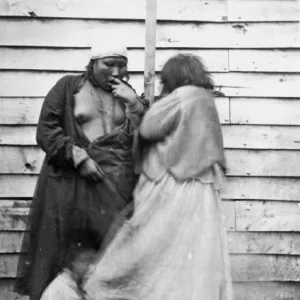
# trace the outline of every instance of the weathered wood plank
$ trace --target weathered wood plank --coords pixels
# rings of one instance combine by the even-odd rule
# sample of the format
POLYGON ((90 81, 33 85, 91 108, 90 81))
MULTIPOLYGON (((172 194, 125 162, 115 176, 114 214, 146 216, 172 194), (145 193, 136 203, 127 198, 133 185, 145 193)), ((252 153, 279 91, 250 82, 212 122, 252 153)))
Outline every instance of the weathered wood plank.
MULTIPOLYGON (((300 202, 300 179, 294 178, 278 178, 256 177, 227 177, 224 186, 222 197, 229 200, 267 200, 290 201, 300 202)), ((0 175, 1 197, 4 198, 17 198, 32 197, 33 195, 36 182, 38 175, 23 175, 9 174, 7 175, 0 175)))
MULTIPOLYGON (((228 231, 228 235, 229 249, 230 253, 235 254, 279 254, 300 255, 300 233, 293 233, 285 232, 281 233, 263 232, 240 232, 228 231)), ((0 253, 18 253, 27 251, 27 247, 22 247, 22 243, 24 232, 12 231, 8 232, 4 231, 0 233, 0 253)), ((227 231, 229 224, 227 220, 227 231)))
POLYGON ((283 232, 277 233, 279 232, 228 232, 229 252, 235 254, 243 254, 247 253, 252 254, 279 254, 300 255, 300 233, 283 232))
MULTIPOLYGON (((271 176, 294 177, 300 177, 300 170, 297 163, 300 161, 300 151, 292 151, 284 150, 280 151, 272 150, 255 150, 233 149, 227 149, 225 151, 227 163, 227 174, 231 176, 271 176)), ((22 147, 14 146, 0 146, 0 157, 5 157, 6 159, 0 161, 0 172, 3 174, 38 174, 40 170, 44 157, 44 152, 36 147, 26 146, 22 147)))
MULTIPOLYGON (((299 300, 300 288, 300 283, 294 282, 234 282, 233 287, 235 294, 235 300, 275 300, 299 300)), ((28 300, 28 297, 24 296, 25 297, 16 295, 13 290, 14 279, 0 279, 0 300, 28 300)))
POLYGON ((31 198, 33 195, 38 176, 34 175, 0 175, 0 179, 1 193, 0 197, 18 197, 27 198, 25 197, 31 198))
MULTIPOLYGON (((300 257, 294 256, 259 255, 231 255, 231 259, 232 277, 234 281, 293 281, 300 282, 300 275, 298 271, 298 267, 300 263, 300 257)), ((14 278, 16 275, 16 270, 18 258, 17 254, 6 254, 0 256, 0 278, 14 278)))
POLYGON ((5 231, 25 231, 27 227, 26 228, 26 224, 28 217, 29 210, 28 208, 26 209, 7 209, 4 211, 0 210, 0 230, 5 231))
POLYGON ((15 280, 13 279, 2 279, 4 278, 0 279, 0 299, 3 300, 29 300, 29 297, 21 295, 16 294, 14 291, 14 286, 15 280))
POLYGON ((236 201, 236 230, 239 231, 300 231, 300 203, 287 203, 268 201, 261 202, 257 201, 236 201))
MULTIPOLYGON (((0 230, 5 231, 23 231, 27 229, 26 225, 31 201, 22 201, 14 200, 16 201, 6 200, 0 200, 0 230)), ((6 237, 1 234, 2 238, 6 237)))
POLYGON ((235 300, 300 300, 300 283, 292 282, 234 282, 233 287, 234 285, 235 300))
MULTIPOLYGON (((297 88, 300 80, 300 74, 276 74, 250 73, 228 72, 230 73, 211 73, 216 86, 216 90, 224 93, 225 97, 276 97, 291 98, 296 97, 300 98, 300 90, 297 88)), ((0 85, 0 93, 2 97, 44 97, 52 86, 64 75, 69 73, 50 72, 2 71, 0 74, 1 87, 0 85), (18 81, 18 85, 14 84, 18 81)), ((142 74, 131 74, 130 81, 139 94, 143 92, 143 78, 142 74)), ((156 95, 159 95, 159 85, 160 81, 158 76, 156 80, 156 95)))
MULTIPOLYGON (((12 48, 0 48, 0 69, 9 70, 41 70, 74 71, 84 71, 89 59, 90 49, 60 49, 20 48, 12 48)), ((156 70, 160 71, 164 63, 172 56, 179 53, 191 53, 195 55, 200 56, 207 67, 208 71, 215 72, 224 72, 228 71, 228 50, 201 50, 187 49, 183 50, 156 49, 156 70)), ((144 50, 140 49, 128 49, 128 67, 129 71, 140 72, 144 72, 144 50)))
POLYGON ((24 124, 28 125, 29 124, 37 124, 42 105, 44 99, 40 98, 0 98, 0 124, 17 124, 19 125, 24 124))
MULTIPOLYGON (((56 82, 67 73, 62 74, 60 73, 52 73, 40 72, 42 73, 34 72, 11 72, 0 72, 0 80, 2 83, 0 89, 0 93, 2 97, 44 97, 56 82), (15 83, 18 82, 18 84, 15 83)), ((6 110, 5 106, 2 110, 6 110)), ((23 114, 26 115, 26 113, 23 114)))
POLYGON ((263 124, 286 125, 300 125, 300 102, 296 99, 263 99, 259 98, 255 99, 247 98, 231 98, 230 101, 231 123, 238 124, 263 124))
MULTIPOLYGON (((77 0, 62 1, 52 0, 43 0, 43 2, 36 0, 28 0, 17 2, 12 2, 8 0, 2 0, 0 7, 0 16, 20 16, 29 17, 32 11, 38 17, 73 18, 100 19, 145 19, 146 0, 132 0, 128 1, 112 0, 87 0, 84 2, 77 0)), ((195 0, 190 0, 188 5, 180 0, 164 0, 163 2, 159 2, 157 6, 157 18, 160 20, 177 20, 216 21, 221 22, 226 20, 227 13, 226 8, 226 1, 218 0, 203 1, 195 0)))
POLYGON ((5 157, 6 159, 0 161, 0 172, 6 174, 14 173, 25 174, 38 174, 40 170, 44 157, 44 152, 36 147, 22 147, 4 146, 0 148, 0 157, 5 157))
POLYGON ((35 140, 36 132, 36 126, 0 126, 0 145, 36 145, 36 138, 35 140))
POLYGON ((0 235, 0 253, 19 253, 22 251, 24 252, 28 250, 28 248, 22 247, 22 243, 24 235, 24 232, 1 232, 0 235))
POLYGON ((300 179, 292 178, 278 178, 256 177, 227 177, 224 187, 222 195, 223 199, 238 199, 245 200, 249 199, 254 200, 273 200, 294 201, 299 202, 300 198, 300 179))
MULTIPOLYGON (((269 126, 235 125, 223 125, 222 129, 224 138, 224 146, 227 148, 260 149, 289 149, 291 150, 300 149, 299 126, 269 126)), ((286 122, 290 122, 290 119, 286 119, 286 122)))
MULTIPOLYGON (((262 126, 240 125, 229 125, 227 124, 222 127, 224 139, 224 144, 225 148, 242 149, 269 149, 292 150, 300 150, 300 141, 299 136, 300 126, 262 126)), ((21 126, 16 125, 12 126, 4 125, 6 126, 0 126, 0 145, 36 145, 36 126, 21 125, 21 126)), ((222 113, 227 111, 220 106, 225 105, 226 100, 217 98, 217 103, 221 121, 225 121, 227 115, 228 118, 228 108, 226 115, 222 117, 222 113)), ((17 115, 11 115, 12 123, 17 115)))
MULTIPOLYGON (((0 200, 0 231, 23 231, 29 229, 26 224, 27 222, 28 214, 30 209, 31 201, 7 200, 0 200)), ((231 201, 222 201, 222 209, 225 220, 224 223, 226 230, 231 231, 235 230, 235 203, 231 201)), ((49 214, 52 212, 48 212, 49 214)))
POLYGON ((15 254, 6 254, 4 255, 0 255, 0 278, 14 278, 16 277, 18 258, 19 260, 19 255, 15 254))
POLYGON ((228 169, 227 172, 228 175, 241 176, 265 176, 300 177, 300 170, 299 166, 300 158, 300 151, 291 151, 283 150, 279 151, 275 150, 235 150, 232 149, 225 151, 228 169))
POLYGON ((250 73, 231 72, 229 73, 223 73, 215 74, 213 77, 216 83, 216 85, 221 87, 220 90, 222 92, 227 96, 238 97, 264 97, 268 98, 273 97, 292 98, 294 97, 299 98, 298 92, 296 91, 299 81, 298 74, 282 74, 250 73))
POLYGON ((280 256, 274 255, 231 255, 231 261, 232 277, 233 281, 240 281, 238 282, 247 281, 295 281, 299 282, 300 280, 299 266, 300 262, 300 256, 294 256, 284 255, 280 256))
MULTIPOLYGON (((5 125, 33 125, 37 124, 42 105, 43 98, 0 98, 0 124, 5 125)), ((224 97, 220 97, 215 99, 215 100, 221 123, 229 123, 229 99, 224 97)), ((8 127, 6 129, 2 129, 3 136, 6 132, 10 130, 8 127)), ((0 135, 0 139, 3 137, 0 135)), ((24 139, 28 139, 25 136, 24 139)))
POLYGON ((299 0, 259 0, 227 0, 228 14, 228 20, 231 21, 299 21, 300 9, 300 4, 299 0))
MULTIPOLYGON (((227 72, 229 73, 211 73, 212 77, 216 86, 216 90, 222 92, 227 97, 247 97, 286 98, 300 98, 300 93, 298 86, 300 79, 300 74, 290 74, 258 73, 227 72)), ((131 83, 141 92, 143 82, 141 76, 136 73, 132 78, 131 83)), ((159 76, 156 81, 156 94, 158 94, 159 88, 159 76)))
MULTIPOLYGON (((185 23, 177 22, 165 22, 157 24, 157 33, 156 46, 164 48, 226 48, 296 48, 300 46, 300 41, 298 35, 300 24, 296 23, 206 23, 203 24, 190 22, 185 23), (225 39, 216 37, 227 37, 225 39)), ((21 19, 2 19, 0 31, 0 41, 2 46, 38 46, 61 47, 88 47, 95 37, 101 36, 101 39, 108 40, 118 32, 118 39, 124 39, 125 44, 129 47, 144 47, 144 26, 143 22, 131 21, 126 22, 114 21, 78 20, 47 19, 39 20, 37 18, 29 20, 21 19), (47 38, 51 35, 51 39, 47 38)))
POLYGON ((300 51, 296 50, 233 50, 229 50, 229 59, 230 71, 262 72, 277 72, 275 73, 284 72, 291 73, 300 71, 300 51))

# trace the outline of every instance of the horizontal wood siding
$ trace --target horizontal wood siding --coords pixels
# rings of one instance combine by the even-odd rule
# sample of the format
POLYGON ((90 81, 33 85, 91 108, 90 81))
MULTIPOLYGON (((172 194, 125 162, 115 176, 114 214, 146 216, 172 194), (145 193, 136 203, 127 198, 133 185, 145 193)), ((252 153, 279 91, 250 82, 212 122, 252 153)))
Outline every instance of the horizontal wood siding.
MULTIPOLYGON (((222 125, 227 164, 227 175, 222 192, 222 206, 228 238, 236 300, 300 300, 300 170, 299 166, 300 158, 300 0, 164 0, 158 2, 158 14, 156 64, 156 94, 159 94, 159 74, 166 60, 177 53, 192 53, 200 56, 211 73, 219 96, 215 101, 222 125)), ((65 0, 24 0, 20 1, 2 0, 0 4, 0 242, 0 300, 18 300, 12 290, 19 254, 27 248, 21 249, 21 243, 27 228, 26 223, 35 186, 44 155, 37 147, 35 138, 38 119, 43 100, 51 87, 65 74, 80 74, 88 63, 91 46, 97 37, 107 41, 118 34, 128 48, 130 81, 139 94, 143 91, 145 33, 144 24, 146 0, 65 0)))

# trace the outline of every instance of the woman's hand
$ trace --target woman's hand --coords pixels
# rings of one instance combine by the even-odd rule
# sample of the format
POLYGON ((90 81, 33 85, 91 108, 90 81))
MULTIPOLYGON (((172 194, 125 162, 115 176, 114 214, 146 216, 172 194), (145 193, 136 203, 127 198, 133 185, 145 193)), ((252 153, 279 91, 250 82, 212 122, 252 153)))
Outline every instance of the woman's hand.
POLYGON ((89 158, 83 162, 79 167, 79 171, 80 175, 90 180, 95 181, 102 181, 105 176, 104 172, 101 169, 95 161, 90 158, 89 158))
POLYGON ((129 86, 120 80, 115 78, 114 78, 111 83, 112 93, 114 97, 121 98, 126 103, 132 103, 138 100, 138 97, 134 90, 129 86))

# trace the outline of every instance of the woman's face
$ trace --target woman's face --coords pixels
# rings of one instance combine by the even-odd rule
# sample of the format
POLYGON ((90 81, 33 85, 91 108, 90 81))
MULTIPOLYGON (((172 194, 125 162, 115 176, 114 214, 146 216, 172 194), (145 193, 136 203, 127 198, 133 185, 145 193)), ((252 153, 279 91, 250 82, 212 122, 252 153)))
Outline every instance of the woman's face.
POLYGON ((117 78, 122 80, 127 74, 128 73, 127 68, 127 59, 126 59, 122 57, 109 57, 105 58, 96 60, 93 66, 93 71, 94 77, 99 85, 104 89, 110 91, 111 89, 110 83, 113 78, 117 78))

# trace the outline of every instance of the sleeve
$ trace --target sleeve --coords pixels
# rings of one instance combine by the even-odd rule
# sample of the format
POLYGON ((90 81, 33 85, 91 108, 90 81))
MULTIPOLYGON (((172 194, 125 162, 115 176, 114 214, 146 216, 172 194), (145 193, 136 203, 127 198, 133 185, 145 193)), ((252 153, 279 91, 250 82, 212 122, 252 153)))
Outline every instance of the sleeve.
POLYGON ((145 115, 140 127, 140 135, 143 139, 156 142, 163 140, 176 128, 179 122, 181 113, 178 101, 171 95, 160 100, 154 104, 151 108, 145 115))
MULTIPOLYGON (((126 116, 130 121, 131 124, 134 129, 138 128, 145 113, 145 112, 149 107, 149 103, 145 98, 143 93, 141 96, 137 98, 135 102, 126 104, 126 107, 125 112, 126 116)), ((134 88, 126 81, 122 81, 124 83, 136 92, 134 88)))
POLYGON ((76 147, 74 152, 75 140, 71 137, 66 135, 63 128, 63 123, 66 92, 66 88, 70 77, 66 76, 61 78, 49 92, 46 97, 42 106, 37 128, 36 138, 38 146, 46 153, 49 164, 51 164, 59 168, 63 168, 67 166, 78 166, 83 159, 83 154, 84 148, 80 152, 76 147))
POLYGON ((145 111, 144 105, 143 105, 141 101, 137 100, 135 102, 126 104, 126 108, 125 112, 126 116, 130 121, 133 128, 137 128, 140 124, 145 111))

